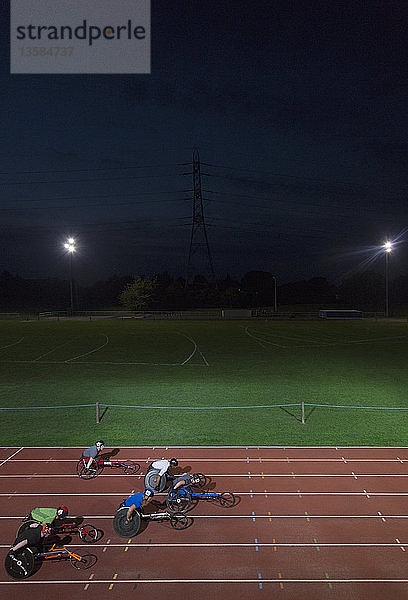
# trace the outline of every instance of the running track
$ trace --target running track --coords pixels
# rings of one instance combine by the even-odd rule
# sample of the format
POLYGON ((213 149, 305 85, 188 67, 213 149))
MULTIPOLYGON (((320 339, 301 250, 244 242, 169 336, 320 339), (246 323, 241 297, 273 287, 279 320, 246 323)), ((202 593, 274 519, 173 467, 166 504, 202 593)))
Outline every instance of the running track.
MULTIPOLYGON (((117 458, 131 458, 144 466, 156 458, 177 456, 181 465, 210 475, 215 491, 234 491, 240 502, 230 510, 202 500, 192 511, 193 523, 186 531, 175 531, 166 523, 151 523, 131 541, 118 538, 112 529, 112 517, 121 499, 133 490, 142 489, 142 477, 121 475, 118 471, 106 469, 96 480, 83 481, 73 474, 81 448, 39 448, 0 448, 0 548, 2 564, 22 518, 35 506, 57 506, 63 502, 69 506, 71 515, 80 515, 104 531, 103 539, 86 549, 98 556, 98 563, 88 571, 78 572, 67 563, 46 563, 31 579, 14 583, 1 568, 0 597, 15 600, 29 596, 67 600, 75 595, 92 600, 136 598, 142 594, 153 600, 165 599, 232 600, 281 598, 293 600, 319 600, 324 598, 369 600, 408 599, 408 448, 260 447, 159 448, 133 447, 121 449, 117 458)), ((76 535, 71 545, 85 550, 76 535)))

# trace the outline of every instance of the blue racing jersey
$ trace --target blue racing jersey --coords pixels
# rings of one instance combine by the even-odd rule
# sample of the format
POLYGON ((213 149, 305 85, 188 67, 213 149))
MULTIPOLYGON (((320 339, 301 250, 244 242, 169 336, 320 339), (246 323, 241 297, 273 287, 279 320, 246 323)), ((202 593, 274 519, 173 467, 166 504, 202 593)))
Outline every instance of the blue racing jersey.
POLYGON ((136 508, 140 508, 142 506, 143 498, 143 492, 139 492, 132 495, 125 499, 124 504, 124 506, 129 507, 133 506, 134 504, 136 508))

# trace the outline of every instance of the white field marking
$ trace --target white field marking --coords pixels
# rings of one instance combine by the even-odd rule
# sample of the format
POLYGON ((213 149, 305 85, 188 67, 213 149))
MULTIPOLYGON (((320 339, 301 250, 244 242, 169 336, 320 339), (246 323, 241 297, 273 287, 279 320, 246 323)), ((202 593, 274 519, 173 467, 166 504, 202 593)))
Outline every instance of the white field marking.
POLYGON ((190 341, 194 346, 193 352, 181 363, 179 364, 182 366, 186 364, 194 355, 197 351, 199 353, 204 362, 206 366, 209 366, 209 364, 204 356, 198 347, 194 339, 180 332, 176 332, 178 333, 190 341))
POLYGON ((209 364, 207 360, 203 354, 199 347, 198 348, 198 352, 201 356, 204 361, 205 365, 208 366, 209 366, 209 364))
POLYGON ((108 344, 109 343, 109 339, 107 335, 105 334, 100 334, 102 335, 106 338, 105 343, 98 347, 88 352, 81 354, 70 359, 68 359, 62 362, 68 363, 82 357, 87 356, 94 353, 98 351, 108 344))
POLYGON ((279 338, 283 340, 292 340, 296 342, 302 342, 306 344, 310 342, 314 344, 318 344, 325 343, 322 339, 322 338, 317 339, 313 339, 308 336, 309 335, 301 336, 291 336, 281 335, 277 333, 273 332, 259 332, 256 331, 257 334, 262 336, 267 335, 271 335, 271 333, 272 333, 275 338, 279 338))
POLYGON ((0 347, 0 351, 8 348, 19 344, 20 343, 24 340, 24 337, 22 337, 16 342, 14 342, 10 344, 0 347))
POLYGON ((266 349, 266 345, 265 347, 264 344, 267 344, 275 346, 281 348, 285 348, 285 346, 271 342, 255 336, 249 332, 249 328, 247 326, 245 329, 246 334, 253 339, 258 343, 264 348, 266 349))
POLYGON ((75 340, 69 340, 52 348, 48 351, 39 356, 31 361, 32 363, 37 362, 42 358, 53 352, 57 349, 67 345, 68 344, 73 342, 75 340))
MULTIPOLYGON (((78 474, 11 474, 9 475, 0 475, 0 478, 77 478, 78 474)), ((295 473, 296 479, 305 478, 353 478, 358 479, 354 474, 301 474, 295 473)), ((251 471, 250 478, 288 478, 293 479, 293 473, 282 474, 252 473, 251 471)), ((408 477, 408 474, 359 474, 358 477, 367 477, 376 478, 380 477, 397 478, 404 478, 408 477)), ((223 474, 207 474, 207 477, 216 478, 220 478, 224 477, 231 478, 248 478, 248 473, 244 474, 223 474)), ((104 474, 98 475, 98 478, 108 478, 127 477, 129 476, 123 473, 121 474, 104 474)), ((134 477, 142 477, 145 475, 141 474, 135 474, 134 477)))
MULTIPOLYGON (((266 547, 287 547, 316 548, 316 543, 274 543, 168 543, 134 544, 130 543, 116 544, 109 544, 109 548, 121 548, 125 547, 134 548, 210 548, 238 547, 241 548, 266 547)), ((378 548, 387 547, 401 548, 403 544, 399 542, 397 543, 318 543, 319 547, 337 548, 358 547, 378 548)), ((106 544, 91 543, 93 544, 65 544, 65 547, 72 548, 95 548, 100 547, 104 548, 106 544)), ((2 544, 0 548, 10 548, 10 544, 2 544)))
MULTIPOLYGON (((102 361, 80 361, 74 358, 63 361, 41 361, 41 364, 70 364, 93 365, 110 365, 131 366, 135 365, 154 366, 167 366, 176 367, 180 366, 180 363, 163 363, 141 362, 124 362, 102 361)), ((33 364, 34 361, 24 360, 0 360, 1 363, 14 364, 33 364)), ((203 367, 204 365, 198 364, 193 366, 203 367)))
POLYGON ((19 449, 10 456, 4 460, 0 463, 0 467, 10 460, 11 458, 17 454, 22 450, 24 449, 24 447, 20 447, 19 449))
MULTIPOLYGON (((370 338, 358 340, 350 340, 342 342, 320 342, 322 343, 313 342, 313 344, 307 343, 300 345, 280 345, 269 341, 263 338, 259 338, 251 335, 246 327, 246 333, 251 337, 260 343, 262 342, 264 343, 273 345, 282 348, 287 348, 291 349, 294 348, 327 347, 339 346, 343 345, 356 344, 372 343, 373 342, 393 340, 400 339, 406 339, 408 336, 396 336, 377 338, 370 338)), ((292 338, 278 335, 277 337, 282 337, 289 340, 294 338, 292 338)))
MULTIPOLYGON (((408 583, 408 579, 383 579, 379 578, 373 579, 288 579, 279 578, 275 579, 260 578, 256 579, 100 579, 89 581, 90 585, 101 584, 144 584, 152 584, 156 583, 161 585, 166 584, 212 584, 235 584, 254 583, 259 584, 259 582, 266 583, 310 583, 314 584, 319 583, 327 585, 329 583, 393 583, 408 583)), ((77 584, 84 585, 84 580, 27 580, 7 581, 0 581, 0 585, 44 585, 49 584, 53 585, 62 584, 77 584)))

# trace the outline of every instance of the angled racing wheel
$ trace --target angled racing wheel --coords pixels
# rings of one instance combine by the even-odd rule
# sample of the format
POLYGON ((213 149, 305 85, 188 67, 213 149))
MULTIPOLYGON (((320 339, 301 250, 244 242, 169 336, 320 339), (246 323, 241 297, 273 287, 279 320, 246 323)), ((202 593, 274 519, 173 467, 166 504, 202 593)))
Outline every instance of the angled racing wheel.
POLYGON ((139 531, 141 523, 141 519, 140 514, 137 510, 133 512, 132 518, 128 522, 127 515, 128 507, 121 507, 117 511, 113 521, 113 526, 116 533, 121 537, 126 538, 130 538, 136 536, 139 531))

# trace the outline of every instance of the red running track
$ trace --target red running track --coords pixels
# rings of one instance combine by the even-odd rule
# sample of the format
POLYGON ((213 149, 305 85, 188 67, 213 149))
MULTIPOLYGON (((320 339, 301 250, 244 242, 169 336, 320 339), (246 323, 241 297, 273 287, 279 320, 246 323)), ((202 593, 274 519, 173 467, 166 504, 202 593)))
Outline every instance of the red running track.
POLYGON ((408 575, 406 567, 408 555, 408 448, 281 448, 277 447, 193 448, 122 448, 115 457, 141 462, 144 471, 147 464, 158 458, 176 456, 184 468, 209 474, 214 491, 232 491, 240 500, 234 508, 226 509, 214 503, 201 501, 191 510, 192 525, 184 531, 175 531, 166 523, 151 523, 132 540, 120 539, 112 529, 112 517, 121 499, 134 490, 142 490, 143 476, 127 476, 108 468, 94 480, 82 481, 74 474, 80 448, 0 448, 0 548, 2 564, 22 518, 35 506, 56 506, 67 503, 72 515, 82 515, 105 533, 96 545, 85 546, 75 536, 71 546, 97 554, 98 562, 88 571, 78 572, 67 563, 46 563, 29 580, 13 582, 2 568, 0 582, 0 598, 19 599, 28 595, 66 600, 79 592, 89 600, 132 597, 132 592, 147 594, 152 600, 181 598, 207 600, 281 597, 290 599, 319 600, 324 598, 374 600, 388 598, 395 600, 408 598, 408 575))

